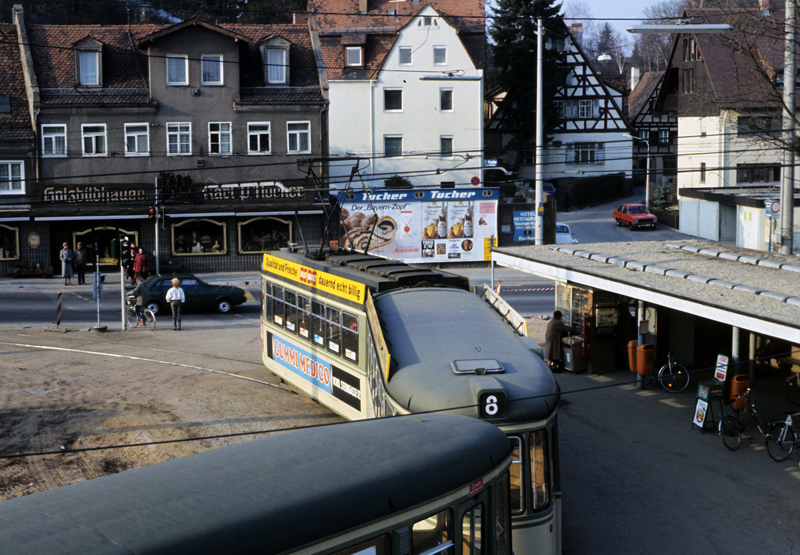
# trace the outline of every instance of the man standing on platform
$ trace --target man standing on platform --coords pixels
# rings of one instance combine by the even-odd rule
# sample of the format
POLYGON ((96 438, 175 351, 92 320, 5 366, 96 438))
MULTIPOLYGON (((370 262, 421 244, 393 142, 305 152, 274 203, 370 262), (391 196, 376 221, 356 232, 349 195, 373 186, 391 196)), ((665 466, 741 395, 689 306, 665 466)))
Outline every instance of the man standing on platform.
POLYGON ((76 250, 74 251, 73 262, 78 281, 78 285, 85 285, 85 271, 88 260, 88 256, 87 252, 84 248, 82 242, 78 242, 76 250))

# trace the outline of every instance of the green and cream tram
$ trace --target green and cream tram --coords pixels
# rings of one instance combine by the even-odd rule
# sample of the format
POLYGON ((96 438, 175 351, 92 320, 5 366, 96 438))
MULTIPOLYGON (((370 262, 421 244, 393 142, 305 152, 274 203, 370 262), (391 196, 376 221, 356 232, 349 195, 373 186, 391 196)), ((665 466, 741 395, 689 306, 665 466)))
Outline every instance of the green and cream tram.
POLYGON ((262 270, 262 357, 266 366, 292 388, 313 398, 350 420, 436 411, 475 417, 494 424, 507 434, 514 452, 511 473, 512 527, 515 553, 560 553, 560 490, 556 412, 561 392, 552 374, 535 350, 537 346, 528 338, 519 335, 487 302, 471 292, 467 279, 451 274, 359 253, 340 251, 324 252, 318 260, 292 249, 264 255, 262 270))

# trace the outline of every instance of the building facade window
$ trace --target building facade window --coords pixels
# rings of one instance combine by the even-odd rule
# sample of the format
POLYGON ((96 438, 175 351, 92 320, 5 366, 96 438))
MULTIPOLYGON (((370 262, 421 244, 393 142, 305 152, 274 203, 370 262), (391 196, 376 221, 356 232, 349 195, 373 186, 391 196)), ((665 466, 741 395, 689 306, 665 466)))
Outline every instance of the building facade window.
POLYGON ((685 38, 683 41, 683 62, 692 61, 697 61, 701 60, 700 52, 695 39, 693 38, 685 38))
POLYGON ((575 143, 568 146, 567 163, 574 164, 604 164, 604 147, 603 143, 575 143))
POLYGON ((201 85, 223 85, 223 55, 201 55, 201 85))
POLYGON ((447 88, 441 88, 440 91, 440 112, 453 112, 453 89, 447 88))
POLYGON ((78 51, 76 59, 78 66, 77 70, 78 80, 78 85, 83 86, 100 86, 100 74, 99 67, 100 53, 91 51, 78 51))
POLYGON ((188 56, 183 55, 181 56, 167 56, 166 59, 167 81, 167 86, 175 86, 188 85, 188 56))
POLYGON ((393 158, 402 157, 402 136, 393 135, 391 136, 384 136, 384 158, 393 158))
POLYGON ((683 69, 683 93, 688 94, 693 93, 694 77, 694 70, 690 68, 691 69, 683 69))
POLYGON ((780 117, 774 116, 750 116, 740 115, 737 120, 737 135, 740 137, 763 136, 772 136, 780 134, 782 129, 782 122, 780 117))
POLYGON ((248 124, 248 154, 254 155, 265 154, 270 154, 271 150, 271 143, 270 139, 271 125, 269 122, 252 122, 248 124))
POLYGON ((658 143, 664 145, 665 145, 669 144, 670 140, 669 134, 669 130, 659 130, 658 133, 658 143))
POLYGON ((0 195, 5 194, 17 194, 25 192, 24 173, 24 161, 0 161, 0 195))
POLYGON ((168 144, 167 155, 191 155, 191 122, 183 122, 181 123, 167 123, 167 140, 168 144))
POLYGON ((778 165, 772 166, 749 164, 737 164, 737 183, 776 183, 780 181, 781 177, 781 167, 778 165))
POLYGON ((433 46, 433 61, 434 65, 447 65, 447 50, 446 46, 433 46))
POLYGON ((345 62, 347 67, 361 67, 364 65, 363 58, 363 46, 347 46, 345 49, 345 62))
POLYGON ((440 136, 440 158, 453 158, 453 136, 440 136))
POLYGON ((402 111, 402 89, 384 89, 384 111, 393 111, 397 112, 402 111))
POLYGON ((42 154, 46 157, 65 157, 67 154, 66 143, 67 129, 66 125, 42 125, 42 154))
POLYGON ((706 182, 706 163, 702 162, 700 164, 700 174, 699 178, 701 184, 706 182))
POLYGON ((399 65, 412 65, 412 47, 399 47, 398 51, 399 55, 399 65))
POLYGON ((125 152, 126 156, 140 156, 149 155, 149 127, 147 123, 128 123, 124 125, 125 133, 125 152))
POLYGON ((287 69, 288 63, 288 50, 284 49, 268 49, 268 69, 267 73, 268 77, 268 84, 288 84, 288 73, 287 69))
POLYGON ((288 153, 306 153, 311 152, 310 141, 310 122, 287 122, 287 135, 288 153))
POLYGON ((209 122, 209 154, 213 154, 228 155, 232 153, 231 140, 231 122, 209 122))
POLYGON ((592 109, 592 100, 579 100, 578 111, 578 118, 588 118, 592 117, 593 110, 592 109))
POLYGON ((107 155, 106 140, 106 124, 82 124, 82 134, 83 156, 103 156, 107 155))

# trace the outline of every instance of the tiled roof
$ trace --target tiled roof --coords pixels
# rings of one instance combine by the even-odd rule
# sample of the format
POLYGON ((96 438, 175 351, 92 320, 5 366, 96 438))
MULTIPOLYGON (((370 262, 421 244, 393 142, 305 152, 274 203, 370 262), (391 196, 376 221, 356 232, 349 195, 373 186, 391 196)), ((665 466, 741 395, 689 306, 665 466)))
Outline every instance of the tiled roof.
MULTIPOLYGON (((150 103, 147 56, 133 45, 148 37, 157 36, 175 26, 147 25, 130 26, 32 25, 27 26, 35 70, 41 91, 41 103, 46 106, 69 104, 74 105, 96 104, 137 105, 150 103), (71 45, 86 37, 91 37, 103 43, 103 89, 75 88, 75 73, 74 52, 71 45)), ((256 102, 296 102, 323 101, 310 34, 306 25, 224 25, 209 27, 220 29, 231 36, 244 37, 242 49, 240 85, 243 89, 242 100, 256 102), (258 44, 262 41, 279 35, 290 43, 290 71, 291 87, 269 92, 260 91, 245 95, 246 90, 264 86, 262 62, 258 44), (316 87, 316 93, 307 89, 316 87)))
POLYGON ((377 74, 396 39, 396 35, 381 35, 371 34, 366 37, 365 52, 365 67, 362 69, 344 68, 344 49, 338 36, 321 36, 323 59, 327 74, 328 80, 367 80, 376 78, 377 74))
POLYGON ((663 77, 663 72, 646 72, 640 79, 636 87, 629 95, 629 112, 631 121, 635 120, 640 114, 643 109, 647 106, 647 102, 656 88, 660 83, 663 77))
POLYGON ((0 142, 35 142, 35 136, 32 126, 31 117, 28 107, 19 48, 17 44, 17 36, 14 24, 0 24, 0 96, 9 97, 10 113, 0 113, 0 142))

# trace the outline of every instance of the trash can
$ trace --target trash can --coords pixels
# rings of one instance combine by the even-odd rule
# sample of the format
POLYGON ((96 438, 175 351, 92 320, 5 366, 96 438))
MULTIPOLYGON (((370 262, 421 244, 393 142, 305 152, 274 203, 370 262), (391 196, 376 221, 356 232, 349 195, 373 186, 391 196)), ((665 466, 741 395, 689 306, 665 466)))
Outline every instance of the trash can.
POLYGON ((638 343, 636 339, 628 341, 628 357, 629 367, 630 371, 635 372, 637 371, 637 351, 636 351, 638 343))
POLYGON ((588 363, 581 355, 582 340, 579 336, 566 337, 562 339, 562 353, 565 369, 576 374, 581 373, 586 371, 588 367, 588 363))
MULTIPOLYGON (((728 395, 727 400, 731 400, 735 398, 739 395, 742 395, 750 388, 751 382, 749 375, 744 374, 740 374, 732 377, 732 378, 728 395)), ((742 410, 746 405, 746 398, 743 397, 734 402, 732 405, 733 410, 742 410)))
POLYGON ((636 369, 638 374, 644 376, 648 376, 652 374, 653 370, 655 355, 655 346, 651 344, 644 344, 637 347, 637 356, 636 369))

